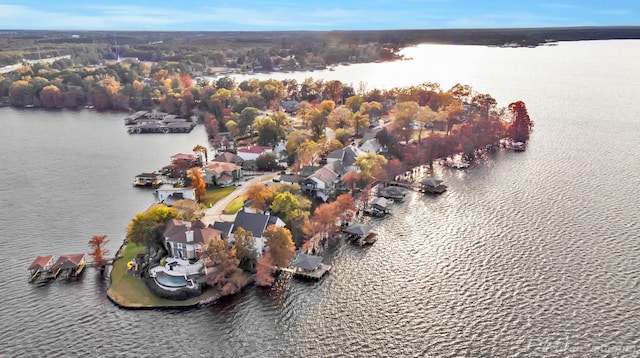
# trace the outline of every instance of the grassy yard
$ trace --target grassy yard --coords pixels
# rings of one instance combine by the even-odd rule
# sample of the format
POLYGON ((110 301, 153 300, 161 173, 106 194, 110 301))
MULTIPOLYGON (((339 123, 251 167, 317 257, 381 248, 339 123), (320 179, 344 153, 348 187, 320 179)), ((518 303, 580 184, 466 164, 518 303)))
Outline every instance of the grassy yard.
POLYGON ((203 202, 206 207, 210 207, 211 206, 221 199, 229 195, 236 189, 233 185, 229 187, 211 189, 207 189, 207 192, 203 202))
POLYGON ((240 196, 234 199, 224 208, 223 213, 224 214, 232 215, 237 213, 242 207, 244 203, 244 198, 240 196))
POLYGON ((214 292, 208 291, 197 297, 182 301, 176 301, 160 298, 154 295, 140 278, 127 273, 127 263, 133 259, 137 254, 143 252, 145 247, 128 242, 123 252, 123 257, 115 261, 111 273, 111 284, 108 290, 108 296, 121 305, 132 308, 151 307, 175 307, 186 306, 195 304, 200 300, 215 296, 214 292))

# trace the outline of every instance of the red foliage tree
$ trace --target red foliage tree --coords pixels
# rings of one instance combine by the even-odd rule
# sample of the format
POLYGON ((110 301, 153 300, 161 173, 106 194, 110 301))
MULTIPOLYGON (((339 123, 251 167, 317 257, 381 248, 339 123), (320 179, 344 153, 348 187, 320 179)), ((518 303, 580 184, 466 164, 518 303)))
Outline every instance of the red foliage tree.
POLYGON ((257 260, 256 267, 255 283, 259 286, 271 286, 275 280, 274 278, 275 268, 271 262, 271 258, 269 252, 267 252, 257 260))
POLYGON ((107 235, 97 235, 92 237, 89 241, 89 245, 92 250, 89 254, 93 259, 94 263, 94 267, 103 271, 106 264, 107 264, 107 260, 105 257, 109 252, 109 250, 104 249, 104 245, 108 244, 107 235))
POLYGON ((509 125, 508 129, 508 133, 511 139, 517 142, 524 142, 529 139, 530 130, 533 126, 533 123, 530 119, 525 103, 521 101, 511 103, 508 107, 514 116, 514 121, 509 125))

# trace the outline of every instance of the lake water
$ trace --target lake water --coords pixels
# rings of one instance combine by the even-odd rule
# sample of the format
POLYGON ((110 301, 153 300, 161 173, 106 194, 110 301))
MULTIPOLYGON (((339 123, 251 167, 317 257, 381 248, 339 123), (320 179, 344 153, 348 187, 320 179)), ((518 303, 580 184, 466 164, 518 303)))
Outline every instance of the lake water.
POLYGON ((26 268, 37 255, 88 252, 87 241, 92 235, 108 234, 112 253, 120 245, 130 218, 150 205, 152 192, 131 187, 135 174, 160 168, 177 152, 189 152, 197 144, 206 144, 206 135, 201 125, 188 135, 127 135, 120 115, 90 112, 43 112, 0 108, 0 145, 3 155, 0 177, 0 311, 4 323, 0 329, 0 356, 146 356, 179 355, 223 357, 458 356, 542 356, 559 357, 640 356, 640 128, 638 96, 640 89, 640 41, 566 42, 554 47, 523 48, 423 45, 405 50, 411 61, 353 65, 309 73, 272 74, 276 78, 321 78, 385 88, 439 81, 445 89, 459 82, 495 97, 501 106, 517 100, 524 100, 536 125, 526 153, 501 152, 464 170, 440 169, 436 173, 450 188, 440 197, 409 195, 403 204, 394 204, 391 216, 373 223, 380 240, 368 249, 344 245, 326 254, 325 261, 335 267, 320 283, 283 279, 272 289, 252 288, 210 307, 185 311, 132 311, 116 308, 105 296, 107 284, 91 269, 80 282, 54 282, 42 288, 28 284, 26 268))

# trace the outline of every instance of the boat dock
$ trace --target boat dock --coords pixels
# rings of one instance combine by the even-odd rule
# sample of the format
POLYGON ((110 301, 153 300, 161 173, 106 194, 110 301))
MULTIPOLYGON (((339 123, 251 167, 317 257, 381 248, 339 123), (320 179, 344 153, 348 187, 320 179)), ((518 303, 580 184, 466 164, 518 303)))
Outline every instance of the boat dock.
POLYGON ((319 280, 332 269, 331 265, 321 263, 323 257, 305 254, 300 254, 293 262, 289 268, 278 268, 278 271, 291 273, 295 277, 314 280, 319 280))
POLYGON ((59 277, 69 280, 70 279, 77 278, 83 273, 87 263, 84 254, 61 255, 54 263, 53 260, 53 255, 38 256, 27 269, 30 271, 29 282, 44 283, 59 277))

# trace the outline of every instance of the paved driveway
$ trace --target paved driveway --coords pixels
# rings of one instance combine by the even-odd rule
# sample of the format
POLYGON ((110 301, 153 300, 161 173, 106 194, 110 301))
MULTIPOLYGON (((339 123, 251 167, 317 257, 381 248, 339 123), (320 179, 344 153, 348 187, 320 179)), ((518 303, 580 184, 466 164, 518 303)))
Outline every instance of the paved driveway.
POLYGON ((205 210, 205 216, 201 219, 206 225, 212 224, 216 221, 232 221, 235 219, 235 215, 229 215, 223 214, 223 210, 231 201, 245 193, 249 186, 255 183, 263 181, 270 177, 276 176, 277 172, 270 172, 252 177, 249 180, 242 182, 240 186, 229 195, 216 202, 213 206, 205 210))

